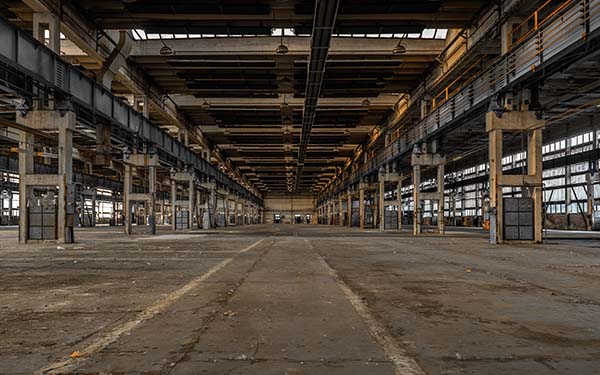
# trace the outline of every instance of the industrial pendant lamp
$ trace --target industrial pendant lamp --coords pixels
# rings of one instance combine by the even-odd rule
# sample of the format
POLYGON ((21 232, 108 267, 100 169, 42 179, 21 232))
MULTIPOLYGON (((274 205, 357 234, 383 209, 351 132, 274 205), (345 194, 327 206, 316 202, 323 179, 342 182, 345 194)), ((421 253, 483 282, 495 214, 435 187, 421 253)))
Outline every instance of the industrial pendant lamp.
POLYGON ((280 39, 280 45, 276 48, 275 52, 280 55, 284 55, 288 53, 289 51, 288 47, 283 43, 283 38, 284 30, 282 26, 281 30, 280 39))
POLYGON ((405 54, 407 51, 406 47, 402 44, 401 40, 397 45, 393 48, 392 53, 395 55, 405 54))
POLYGON ((174 53, 171 47, 167 46, 163 39, 161 38, 163 45, 160 49, 159 54, 163 56, 169 56, 174 54, 174 53))

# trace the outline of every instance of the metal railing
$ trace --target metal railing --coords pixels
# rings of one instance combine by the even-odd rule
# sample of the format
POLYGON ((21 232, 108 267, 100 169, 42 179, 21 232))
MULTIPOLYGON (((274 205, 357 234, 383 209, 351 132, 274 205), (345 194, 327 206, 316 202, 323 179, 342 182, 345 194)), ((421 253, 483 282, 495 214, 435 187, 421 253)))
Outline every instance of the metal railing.
POLYGON ((600 0, 570 0, 561 5, 559 12, 553 12, 541 22, 538 13, 538 27, 517 43, 513 43, 511 50, 499 58, 490 66, 459 89, 452 90, 453 95, 449 96, 424 118, 381 151, 376 157, 361 166, 347 178, 343 187, 357 183, 365 176, 375 172, 383 165, 392 161, 404 153, 411 151, 413 147, 450 125, 462 119, 473 110, 480 107, 497 93, 536 73, 542 66, 560 58, 566 51, 581 45, 595 32, 600 29, 600 0))
POLYGON ((0 60, 15 70, 23 74, 33 81, 38 82, 49 89, 62 95, 99 118, 156 147, 160 157, 171 165, 179 161, 193 168, 200 177, 211 178, 240 194, 257 202, 263 202, 260 198, 219 170, 209 162, 187 147, 105 88, 94 81, 78 69, 63 61, 60 56, 35 39, 29 34, 19 29, 4 18, 0 17, 0 60))

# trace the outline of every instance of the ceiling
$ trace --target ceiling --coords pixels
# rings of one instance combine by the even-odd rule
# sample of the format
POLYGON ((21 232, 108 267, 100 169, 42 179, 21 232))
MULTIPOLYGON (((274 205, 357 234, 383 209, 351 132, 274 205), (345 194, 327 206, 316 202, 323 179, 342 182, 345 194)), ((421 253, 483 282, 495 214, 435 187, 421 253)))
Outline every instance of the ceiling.
MULTIPOLYGON (((295 173, 302 127, 303 111, 315 1, 271 0, 172 1, 150 0, 83 0, 69 4, 104 29, 136 29, 146 40, 136 40, 129 57, 130 62, 170 96, 184 113, 243 175, 264 193, 286 193, 289 180, 295 173), (276 53, 279 44, 287 46, 287 53, 276 53)), ((359 146, 367 141, 369 133, 389 116, 400 96, 416 87, 445 46, 445 39, 419 38, 424 28, 464 28, 488 1, 375 1, 341 0, 339 6, 314 122, 297 193, 314 192, 347 163, 359 146), (399 43, 407 50, 402 55, 391 52, 399 43)), ((75 48, 67 57, 92 72, 101 68, 75 48)), ((2 1, 0 5, 3 14, 27 14, 18 1, 2 1)), ((126 95, 126 87, 116 84, 113 89, 126 95)))

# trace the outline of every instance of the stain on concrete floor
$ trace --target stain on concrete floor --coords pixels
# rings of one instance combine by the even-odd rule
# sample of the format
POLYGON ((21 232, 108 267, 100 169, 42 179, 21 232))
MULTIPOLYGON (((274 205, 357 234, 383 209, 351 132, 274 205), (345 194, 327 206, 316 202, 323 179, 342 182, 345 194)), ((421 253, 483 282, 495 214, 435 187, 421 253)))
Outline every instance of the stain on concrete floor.
POLYGON ((0 230, 0 374, 30 374, 45 369, 55 373, 111 374, 399 374, 398 365, 354 303, 359 303, 395 346, 427 374, 598 374, 600 365, 600 254, 592 241, 578 242, 570 238, 539 246, 490 246, 479 232, 464 232, 416 238, 404 233, 383 233, 336 227, 263 225, 179 233, 161 227, 158 238, 139 235, 127 239, 118 228, 101 227, 77 230, 77 245, 17 245, 16 229, 0 230), (348 288, 345 294, 339 282, 348 288))

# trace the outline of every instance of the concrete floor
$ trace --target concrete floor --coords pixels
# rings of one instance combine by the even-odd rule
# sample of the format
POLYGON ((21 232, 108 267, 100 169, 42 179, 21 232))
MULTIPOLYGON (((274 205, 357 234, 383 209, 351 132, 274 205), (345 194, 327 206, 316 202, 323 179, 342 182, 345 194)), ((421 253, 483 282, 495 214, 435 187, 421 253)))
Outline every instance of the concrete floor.
POLYGON ((127 239, 117 227, 77 230, 77 245, 17 245, 15 229, 0 230, 0 374, 297 374, 600 374, 600 240, 551 239, 546 246, 490 246, 481 232, 454 231, 444 237, 430 236, 415 238, 406 233, 383 233, 345 228, 318 226, 263 225, 176 234, 162 227, 155 238, 139 235, 127 239))

